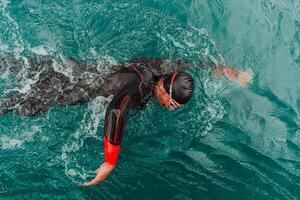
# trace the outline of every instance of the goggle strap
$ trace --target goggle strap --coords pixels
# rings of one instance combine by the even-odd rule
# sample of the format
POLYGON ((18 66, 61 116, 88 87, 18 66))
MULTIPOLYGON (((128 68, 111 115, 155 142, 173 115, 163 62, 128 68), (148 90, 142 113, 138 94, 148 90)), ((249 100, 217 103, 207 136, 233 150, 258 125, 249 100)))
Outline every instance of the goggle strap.
POLYGON ((178 72, 174 72, 172 75, 170 86, 169 93, 170 98, 172 99, 172 89, 173 83, 175 79, 176 75, 177 77, 178 72))

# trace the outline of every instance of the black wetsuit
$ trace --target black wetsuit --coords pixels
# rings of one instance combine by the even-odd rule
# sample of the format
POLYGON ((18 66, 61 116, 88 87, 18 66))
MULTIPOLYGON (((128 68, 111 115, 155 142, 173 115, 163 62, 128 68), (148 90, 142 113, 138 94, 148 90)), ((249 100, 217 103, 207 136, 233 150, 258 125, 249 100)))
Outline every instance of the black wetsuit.
POLYGON ((121 86, 114 96, 108 107, 106 111, 104 131, 104 142, 105 162, 106 162, 112 165, 116 164, 122 139, 125 129, 128 114, 131 109, 139 106, 143 106, 152 95, 154 85, 163 75, 161 71, 161 66, 163 63, 163 61, 158 59, 135 59, 123 64, 117 74, 121 76, 127 77, 127 81, 121 86))
MULTIPOLYGON (((36 75, 36 71, 39 71, 38 81, 31 86, 30 90, 25 93, 18 93, 4 101, 0 105, 0 113, 4 113, 8 111, 15 110, 20 114, 33 116, 45 111, 54 106, 62 106, 70 104, 84 103, 98 96, 102 96, 107 97, 113 94, 113 98, 106 111, 104 130, 105 161, 112 165, 116 164, 121 142, 125 128, 129 111, 140 106, 144 106, 152 94, 155 83, 164 75, 175 69, 180 70, 187 66, 185 61, 173 62, 150 58, 142 58, 134 59, 113 67, 113 72, 104 74, 93 67, 88 67, 85 63, 81 63, 70 59, 59 64, 64 67, 70 69, 70 76, 56 70, 52 67, 54 61, 48 57, 41 56, 33 59, 27 59, 27 77, 32 78, 36 75)), ((22 62, 12 58, 10 59, 4 59, 0 60, 1 71, 10 70, 18 73, 22 68, 22 62)))

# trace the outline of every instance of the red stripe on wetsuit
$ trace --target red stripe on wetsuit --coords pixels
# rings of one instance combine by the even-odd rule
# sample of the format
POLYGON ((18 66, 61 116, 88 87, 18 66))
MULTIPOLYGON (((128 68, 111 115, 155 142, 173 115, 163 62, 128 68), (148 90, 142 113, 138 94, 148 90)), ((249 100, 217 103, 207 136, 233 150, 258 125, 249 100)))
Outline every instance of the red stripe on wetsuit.
MULTIPOLYGON (((118 145, 112 144, 106 136, 104 138, 104 146, 105 158, 105 162, 111 165, 116 165, 120 149, 120 144, 118 145)), ((117 118, 115 126, 116 126, 114 132, 114 142, 116 143, 118 133, 120 128, 120 123, 123 121, 120 121, 121 112, 126 101, 129 97, 127 94, 126 96, 124 96, 122 100, 119 109, 116 111, 118 111, 117 118)))

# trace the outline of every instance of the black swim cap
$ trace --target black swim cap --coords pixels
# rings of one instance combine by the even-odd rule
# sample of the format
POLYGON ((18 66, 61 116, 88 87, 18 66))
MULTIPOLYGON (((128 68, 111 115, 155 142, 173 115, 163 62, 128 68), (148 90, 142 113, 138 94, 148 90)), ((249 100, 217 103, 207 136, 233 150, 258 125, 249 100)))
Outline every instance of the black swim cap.
MULTIPOLYGON (((184 104, 188 102, 191 98, 193 93, 194 87, 194 82, 192 77, 188 73, 182 72, 178 72, 173 82, 172 89, 172 95, 171 95, 174 100, 180 104, 184 104)), ((163 83, 164 88, 167 92, 169 95, 172 76, 175 72, 166 76, 163 83)))

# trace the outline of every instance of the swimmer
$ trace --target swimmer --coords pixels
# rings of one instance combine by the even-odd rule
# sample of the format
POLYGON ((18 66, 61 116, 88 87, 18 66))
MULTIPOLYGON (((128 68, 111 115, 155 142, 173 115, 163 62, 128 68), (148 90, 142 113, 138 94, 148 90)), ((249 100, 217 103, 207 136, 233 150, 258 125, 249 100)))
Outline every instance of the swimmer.
MULTIPOLYGON (((194 82, 192 76, 183 71, 191 65, 187 62, 182 60, 174 61, 150 58, 139 58, 130 60, 112 67, 112 72, 107 74, 100 73, 95 67, 90 67, 85 63, 79 62, 69 58, 66 62, 60 64, 66 68, 71 69, 71 77, 52 68, 53 62, 49 57, 42 56, 34 59, 28 59, 28 76, 33 76, 35 70, 40 71, 39 78, 26 93, 17 93, 0 104, 0 115, 13 110, 22 115, 33 116, 46 111, 55 106, 62 106, 73 104, 83 103, 100 96, 108 97, 114 95, 106 111, 104 129, 104 148, 105 160, 96 171, 96 175, 94 179, 83 184, 86 186, 97 185, 106 179, 116 166, 123 136, 128 116, 130 110, 146 106, 147 102, 154 96, 158 103, 170 110, 178 109, 188 102, 192 98, 194 87, 194 82)), ((239 72, 229 67, 222 67, 214 65, 214 70, 217 76, 226 76, 231 80, 243 86, 247 85, 252 79, 250 72, 239 72)), ((12 58, 5 60, 0 60, 0 71, 8 70, 12 70, 17 74, 22 68, 22 62, 12 58)))

